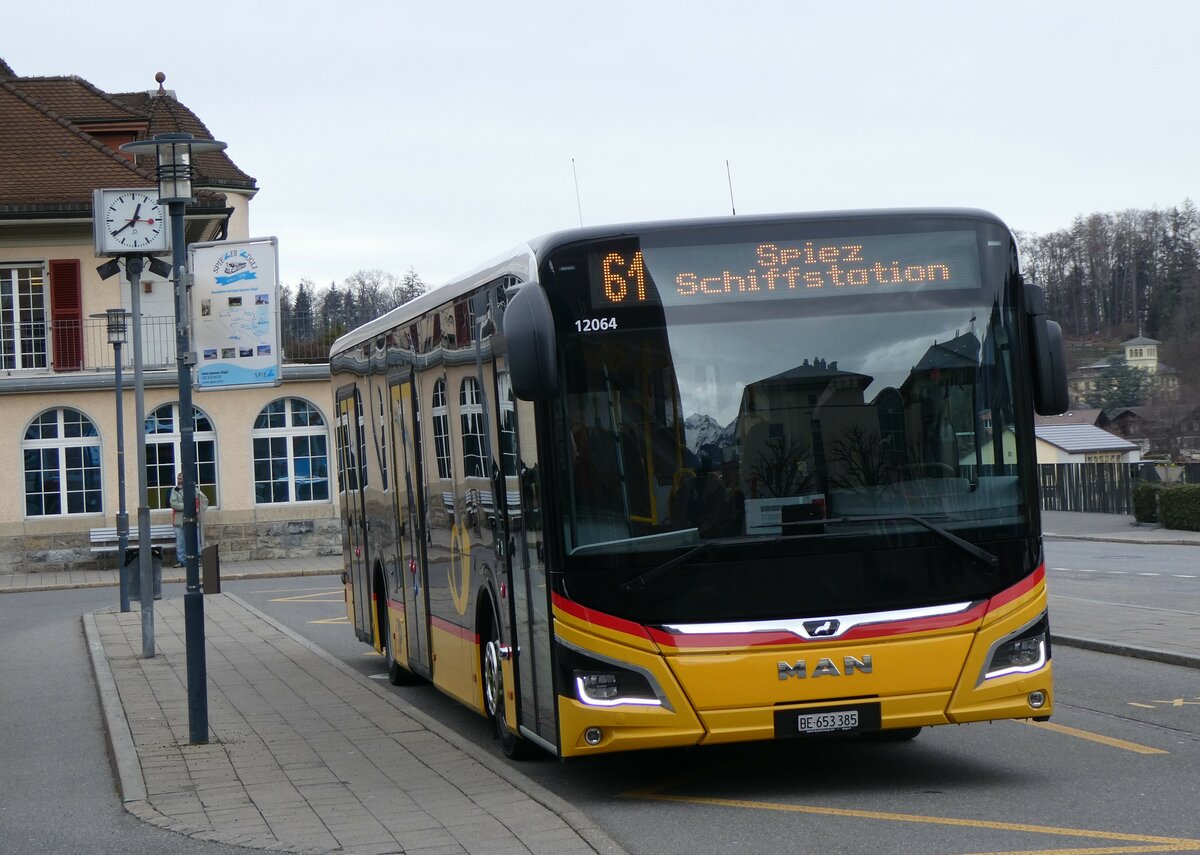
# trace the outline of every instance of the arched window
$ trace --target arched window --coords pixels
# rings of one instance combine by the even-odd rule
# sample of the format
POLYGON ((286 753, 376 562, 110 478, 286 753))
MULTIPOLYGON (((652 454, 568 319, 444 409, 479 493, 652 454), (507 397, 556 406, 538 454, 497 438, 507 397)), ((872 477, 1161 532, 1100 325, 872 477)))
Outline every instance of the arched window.
POLYGON ((451 476, 451 466, 447 391, 444 379, 438 378, 433 387, 431 414, 434 436, 435 452, 439 478, 448 480, 451 476))
POLYGON ((460 385, 460 415, 464 470, 464 477, 485 477, 486 473, 484 449, 484 425, 482 397, 478 382, 474 377, 465 377, 460 385))
POLYGON ((281 398, 270 403, 260 411, 252 430, 253 465, 256 504, 265 504, 316 501, 328 501, 330 497, 328 466, 327 434, 325 421, 315 406, 299 398, 281 398))
POLYGON ((24 466, 26 517, 98 513, 103 512, 100 443, 99 434, 93 422, 79 411, 70 407, 44 411, 27 428, 21 444, 24 466))
MULTIPOLYGON (((181 460, 178 403, 161 405, 147 416, 145 424, 146 444, 148 505, 152 509, 169 508, 169 494, 175 484, 181 460)), ((196 488, 204 492, 212 506, 218 505, 216 435, 210 418, 198 408, 194 408, 194 436, 196 463, 196 488)))

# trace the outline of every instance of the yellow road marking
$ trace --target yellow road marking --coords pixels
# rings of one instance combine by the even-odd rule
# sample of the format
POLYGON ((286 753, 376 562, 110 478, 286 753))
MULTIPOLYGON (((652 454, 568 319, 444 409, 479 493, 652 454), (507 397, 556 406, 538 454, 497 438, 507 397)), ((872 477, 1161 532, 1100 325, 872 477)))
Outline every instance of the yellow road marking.
MULTIPOLYGON (((266 589, 258 589, 253 592, 257 594, 267 593, 269 594, 282 593, 286 593, 300 591, 311 591, 312 589, 308 587, 287 587, 289 588, 266 589)), ((343 590, 340 587, 339 590, 343 590)))
POLYGON ((1167 751, 1142 745, 1049 722, 1038 722, 1027 720, 1018 720, 1020 723, 1088 740, 1116 748, 1145 755, 1157 755, 1168 754, 1167 751))
MULTIPOLYGON (((838 817, 889 821, 1077 837, 1157 845, 1094 850, 1054 850, 1055 855, 1115 852, 1145 852, 1158 851, 1177 852, 1200 851, 1200 839, 1188 839, 1017 823, 932 816, 746 800, 692 796, 676 796, 661 792, 657 786, 629 791, 619 797, 721 807, 741 808, 838 817)), ((994 855, 1019 855, 1014 852, 994 855)))
POLYGON ((1147 704, 1136 702, 1128 702, 1128 705, 1144 709, 1149 709, 1153 710, 1158 708, 1151 704, 1147 704))
POLYGON ((972 853, 972 855, 1119 855, 1127 853, 1176 852, 1198 851, 1189 844, 1181 845, 1168 845, 1101 847, 1037 850, 1027 850, 985 853, 972 853))
POLYGON ((341 617, 314 620, 309 622, 311 624, 323 624, 327 625, 340 624, 349 624, 349 618, 345 616, 339 616, 341 617))
POLYGON ((332 602, 336 601, 341 602, 344 598, 344 592, 341 588, 334 590, 320 591, 301 595, 277 598, 270 599, 270 602, 332 602), (333 597, 336 595, 336 599, 318 599, 324 597, 333 597))

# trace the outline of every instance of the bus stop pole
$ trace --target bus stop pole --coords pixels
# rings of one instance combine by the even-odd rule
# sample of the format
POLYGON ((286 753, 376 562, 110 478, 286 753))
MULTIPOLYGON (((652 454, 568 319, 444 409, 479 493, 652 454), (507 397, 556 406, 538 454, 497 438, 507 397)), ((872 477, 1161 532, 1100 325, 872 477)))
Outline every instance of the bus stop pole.
MULTIPOLYGON (((127 511, 125 487, 126 483, 125 476, 124 418, 124 408, 122 366, 122 342, 118 340, 113 343, 115 357, 114 380, 116 404, 116 425, 119 510, 116 517, 118 540, 119 607, 122 613, 131 611, 129 592, 129 574, 126 563, 129 535, 129 519, 127 511)), ((120 323, 120 333, 124 332, 123 308, 120 323)))

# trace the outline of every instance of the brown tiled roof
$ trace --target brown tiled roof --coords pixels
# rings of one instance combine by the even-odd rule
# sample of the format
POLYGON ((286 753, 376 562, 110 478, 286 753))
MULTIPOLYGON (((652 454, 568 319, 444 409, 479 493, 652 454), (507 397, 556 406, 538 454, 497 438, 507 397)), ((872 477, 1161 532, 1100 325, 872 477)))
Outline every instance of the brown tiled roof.
MULTIPOLYGON (((189 109, 170 94, 148 93, 114 93, 113 98, 148 117, 150 122, 147 139, 161 133, 190 133, 198 139, 214 139, 213 135, 199 118, 189 109)), ((192 163, 198 172, 209 184, 250 189, 256 187, 255 180, 237 167, 225 152, 212 152, 195 155, 192 163)), ((138 162, 151 161, 148 165, 153 168, 153 158, 141 155, 138 162)))
POLYGON ((120 121, 146 121, 146 116, 98 89, 81 77, 62 77, 21 78, 13 82, 24 92, 48 108, 79 125, 89 122, 120 121))
POLYGON ((0 82, 0 210, 28 212, 63 210, 90 210, 93 188, 152 185, 156 183, 153 174, 137 167, 90 136, 65 118, 17 88, 14 81, 0 82))
MULTIPOLYGON (((92 189, 99 187, 138 186, 155 184, 155 165, 152 157, 141 156, 137 167, 87 133, 88 124, 146 123, 146 138, 158 133, 186 131, 201 139, 213 137, 198 117, 167 92, 108 95, 78 76, 17 78, 10 67, 0 59, 0 213, 21 215, 39 212, 90 211, 92 189)), ((223 151, 194 156, 198 206, 224 206, 220 194, 207 191, 234 188, 255 192, 257 183, 236 166, 223 151)))

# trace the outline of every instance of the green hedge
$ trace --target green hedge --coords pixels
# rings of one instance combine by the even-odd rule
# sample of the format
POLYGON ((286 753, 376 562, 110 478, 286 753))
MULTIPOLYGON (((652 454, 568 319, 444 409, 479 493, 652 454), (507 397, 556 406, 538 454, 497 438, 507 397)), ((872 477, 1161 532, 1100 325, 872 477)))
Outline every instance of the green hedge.
POLYGON ((1136 520, 1141 523, 1158 523, 1158 495, 1164 488, 1163 484, 1155 482, 1139 482, 1134 486, 1132 494, 1133 514, 1136 520))
POLYGON ((1158 506, 1159 522, 1163 527, 1178 530, 1200 531, 1200 485, 1173 485, 1160 490, 1158 506))

